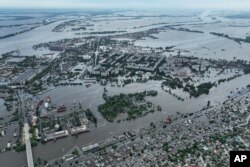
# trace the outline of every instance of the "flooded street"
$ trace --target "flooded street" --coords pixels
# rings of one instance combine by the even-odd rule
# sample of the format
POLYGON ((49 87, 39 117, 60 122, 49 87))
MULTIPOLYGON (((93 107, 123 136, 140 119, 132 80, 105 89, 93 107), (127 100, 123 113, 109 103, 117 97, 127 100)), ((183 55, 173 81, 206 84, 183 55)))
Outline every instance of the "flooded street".
POLYGON ((6 109, 5 105, 4 104, 4 100, 2 99, 0 99, 0 117, 4 117, 8 115, 9 115, 9 113, 6 109))

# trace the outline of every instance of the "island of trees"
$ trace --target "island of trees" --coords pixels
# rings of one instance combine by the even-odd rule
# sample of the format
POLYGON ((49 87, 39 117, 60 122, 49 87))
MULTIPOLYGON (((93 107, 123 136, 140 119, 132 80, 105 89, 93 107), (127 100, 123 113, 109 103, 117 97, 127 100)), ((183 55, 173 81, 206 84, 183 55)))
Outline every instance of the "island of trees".
MULTIPOLYGON (((129 116, 127 118, 128 120, 136 118, 148 112, 152 112, 156 109, 153 108, 155 107, 151 102, 147 102, 144 97, 151 96, 155 96, 158 94, 157 91, 151 90, 150 91, 146 91, 138 93, 128 94, 121 94, 113 96, 108 96, 106 91, 105 93, 104 91, 103 97, 105 101, 106 102, 98 107, 99 112, 103 115, 104 118, 111 122, 112 122, 117 118, 119 114, 124 113, 125 113, 129 116)), ((158 105, 157 110, 160 110, 160 107, 158 105)))

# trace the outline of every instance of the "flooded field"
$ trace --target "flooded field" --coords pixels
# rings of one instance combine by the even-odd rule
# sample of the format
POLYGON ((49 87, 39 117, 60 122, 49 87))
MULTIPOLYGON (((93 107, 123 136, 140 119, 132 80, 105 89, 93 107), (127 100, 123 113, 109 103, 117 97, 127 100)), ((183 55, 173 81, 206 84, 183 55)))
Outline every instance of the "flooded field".
MULTIPOLYGON (((41 55, 51 52, 45 49, 33 50, 31 46, 41 43, 58 40, 66 38, 75 38, 99 35, 101 36, 106 34, 94 34, 100 32, 111 32, 120 34, 129 33, 140 32, 155 28, 161 28, 165 26, 169 26, 177 28, 186 28, 193 30, 204 32, 203 34, 182 31, 168 30, 161 31, 159 34, 151 34, 159 39, 146 38, 146 39, 135 41, 135 44, 140 46, 163 47, 175 46, 176 49, 180 49, 188 51, 188 55, 191 56, 203 57, 217 59, 226 59, 230 60, 235 57, 242 59, 249 60, 249 44, 245 43, 239 44, 234 41, 224 38, 211 35, 210 32, 224 33, 234 37, 246 38, 250 33, 248 29, 249 23, 247 19, 231 19, 226 17, 232 13, 223 12, 201 11, 186 11, 186 14, 171 11, 154 13, 154 12, 146 14, 142 12, 132 13, 134 12, 119 12, 107 15, 99 15, 92 17, 87 17, 83 11, 82 15, 78 13, 77 16, 65 15, 57 15, 53 19, 56 21, 46 25, 42 25, 32 30, 10 37, 4 39, 0 39, 0 54, 19 49, 23 55, 41 55), (57 26, 66 22, 71 20, 73 25, 66 25, 65 28, 57 32, 51 31, 57 26), (70 29, 83 26, 87 26, 85 30, 73 31, 70 29), (93 33, 93 35, 89 34, 87 33, 93 33)), ((0 22, 1 24, 7 26, 11 23, 5 20, 0 22)), ((29 21, 33 23, 35 19, 40 19, 37 17, 29 21)), ((40 17, 44 17, 48 15, 43 15, 40 17)), ((113 35, 109 33, 106 35, 113 35)))

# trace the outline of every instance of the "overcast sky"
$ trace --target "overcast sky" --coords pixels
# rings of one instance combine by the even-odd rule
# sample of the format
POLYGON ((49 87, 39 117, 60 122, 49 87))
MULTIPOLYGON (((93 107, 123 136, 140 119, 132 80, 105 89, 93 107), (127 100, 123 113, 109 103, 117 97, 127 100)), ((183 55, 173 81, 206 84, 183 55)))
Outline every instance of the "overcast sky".
POLYGON ((21 8, 227 8, 234 9, 239 8, 250 9, 250 0, 0 0, 0 7, 16 8, 20 7, 21 8))

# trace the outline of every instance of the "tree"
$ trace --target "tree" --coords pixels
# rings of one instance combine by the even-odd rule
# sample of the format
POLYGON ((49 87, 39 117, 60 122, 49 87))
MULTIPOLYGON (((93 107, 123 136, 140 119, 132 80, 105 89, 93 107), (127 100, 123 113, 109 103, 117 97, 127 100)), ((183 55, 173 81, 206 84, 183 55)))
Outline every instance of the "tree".
POLYGON ((72 150, 72 154, 76 156, 79 156, 80 154, 78 150, 76 149, 75 148, 73 152, 72 150))

